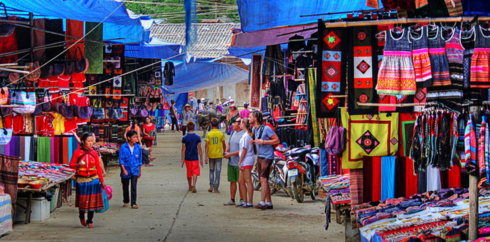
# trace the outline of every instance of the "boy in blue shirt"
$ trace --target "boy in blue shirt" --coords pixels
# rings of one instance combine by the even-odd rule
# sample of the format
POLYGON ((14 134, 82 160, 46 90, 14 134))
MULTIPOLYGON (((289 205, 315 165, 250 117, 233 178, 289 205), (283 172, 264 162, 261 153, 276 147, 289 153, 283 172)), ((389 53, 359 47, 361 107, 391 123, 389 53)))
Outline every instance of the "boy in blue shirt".
POLYGON ((120 149, 120 153, 119 164, 121 168, 121 179, 123 187, 123 207, 128 207, 130 202, 129 197, 129 184, 131 181, 131 208, 138 209, 137 202, 136 204, 137 196, 137 182, 141 175, 142 155, 142 151, 141 147, 138 143, 139 136, 136 131, 131 130, 126 133, 127 143, 123 144, 120 149))
POLYGON ((203 166, 202 152, 201 145, 201 137, 194 133, 195 128, 195 124, 193 121, 189 121, 187 124, 188 133, 183 137, 182 142, 182 154, 181 152, 182 163, 181 167, 183 167, 185 162, 187 173, 187 178, 189 187, 189 191, 192 191, 192 193, 196 193, 196 186, 197 178, 200 174, 200 170, 199 163, 203 166))

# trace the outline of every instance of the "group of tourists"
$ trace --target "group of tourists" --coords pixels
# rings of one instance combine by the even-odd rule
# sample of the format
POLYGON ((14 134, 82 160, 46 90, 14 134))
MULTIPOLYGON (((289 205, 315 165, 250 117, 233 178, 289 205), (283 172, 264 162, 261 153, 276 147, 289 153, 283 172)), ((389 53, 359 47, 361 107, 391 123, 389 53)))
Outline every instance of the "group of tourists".
POLYGON ((207 134, 205 141, 205 157, 203 158, 201 147, 201 137, 194 133, 196 124, 192 121, 188 121, 186 127, 188 133, 182 138, 182 167, 185 165, 187 169, 187 178, 190 192, 197 193, 196 186, 197 178, 200 174, 200 166, 203 167, 204 163, 209 165, 210 172, 209 179, 209 187, 208 192, 220 193, 219 189, 222 164, 223 158, 229 159, 227 169, 228 180, 230 183, 230 200, 222 205, 247 208, 254 207, 253 200, 252 170, 255 163, 255 155, 257 155, 257 172, 259 176, 262 187, 261 192, 261 201, 254 208, 265 210, 273 208, 268 181, 271 167, 274 156, 274 146, 280 142, 278 137, 270 126, 264 123, 263 116, 261 112, 254 110, 248 116, 244 118, 240 116, 233 120, 231 127, 232 131, 227 143, 224 135, 219 129, 220 122, 216 119, 211 120, 212 131, 207 134), (237 189, 239 191, 240 201, 235 201, 237 189))

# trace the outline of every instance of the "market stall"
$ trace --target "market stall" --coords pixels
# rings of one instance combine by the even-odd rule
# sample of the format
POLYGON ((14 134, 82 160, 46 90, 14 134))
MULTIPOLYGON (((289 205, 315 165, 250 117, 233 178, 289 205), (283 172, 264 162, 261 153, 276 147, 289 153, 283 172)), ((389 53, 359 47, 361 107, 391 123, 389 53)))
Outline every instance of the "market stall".
POLYGON ((26 197, 25 206, 17 202, 16 206, 21 207, 25 213, 25 224, 30 223, 32 211, 32 200, 33 194, 45 194, 49 189, 54 187, 57 188, 57 194, 53 194, 53 197, 57 198, 53 203, 56 208, 62 206, 63 198, 68 197, 71 193, 71 186, 72 178, 75 174, 75 170, 62 165, 58 165, 29 161, 20 161, 19 166, 18 191, 21 195, 26 197))

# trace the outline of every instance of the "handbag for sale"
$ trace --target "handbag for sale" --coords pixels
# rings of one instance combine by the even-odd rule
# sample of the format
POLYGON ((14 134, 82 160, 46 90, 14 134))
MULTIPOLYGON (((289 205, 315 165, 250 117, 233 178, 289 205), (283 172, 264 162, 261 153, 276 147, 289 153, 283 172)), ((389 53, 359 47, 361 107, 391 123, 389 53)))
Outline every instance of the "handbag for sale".
POLYGON ((142 105, 141 105, 138 112, 138 117, 148 117, 149 115, 149 113, 147 109, 142 105))
POLYGON ((53 66, 50 64, 46 64, 47 61, 45 59, 45 53, 43 53, 42 60, 42 62, 41 60, 43 66, 41 68, 40 78, 42 79, 46 79, 50 78, 53 74, 53 66))
POLYGON ((75 110, 75 114, 78 118, 85 119, 90 119, 92 116, 94 111, 92 107, 90 106, 82 107, 78 107, 77 105, 77 108, 75 110))
POLYGON ((55 63, 51 66, 53 66, 53 71, 52 75, 57 76, 63 75, 65 71, 65 65, 62 63, 55 63))
MULTIPOLYGON (((42 105, 36 105, 35 110, 33 113, 33 115, 37 115, 41 113, 42 111, 42 105)), ((43 100, 43 95, 45 94, 41 95, 38 98, 37 96, 37 101, 40 102, 44 101, 43 100)))
POLYGON ((6 128, 6 124, 5 119, 3 114, 0 115, 0 116, 2 120, 3 124, 3 129, 4 130, 0 129, 0 145, 6 145, 10 142, 12 135, 12 129, 8 129, 6 128))
POLYGON ((2 87, 4 88, 0 88, 0 105, 4 105, 8 103, 9 96, 8 87, 2 87))
POLYGON ((78 107, 74 105, 69 106, 66 102, 67 97, 65 96, 64 96, 60 99, 62 99, 62 102, 56 104, 56 108, 58 112, 59 113, 64 117, 70 119, 74 118, 76 117, 75 113, 75 109, 78 107))
POLYGON ((75 62, 72 60, 70 58, 69 52, 67 52, 67 60, 65 61, 65 65, 64 69, 65 69, 64 75, 66 75, 71 76, 75 71, 75 62))
POLYGON ((100 102, 99 100, 98 103, 94 105, 93 112, 93 119, 98 120, 106 119, 105 118, 105 112, 104 108, 101 107, 100 102), (96 106, 98 107, 95 107, 96 106))
POLYGON ((41 75, 41 71, 39 67, 40 66, 38 61, 35 62, 26 64, 28 65, 28 69, 29 73, 26 77, 26 78, 28 81, 32 81, 37 82, 41 75))
POLYGON ((334 125, 329 129, 325 142, 325 148, 327 153, 331 155, 337 155, 343 153, 346 147, 346 129, 343 127, 334 125))
MULTIPOLYGON (((15 25, 11 23, 0 23, 0 37, 5 37, 9 36, 13 33, 15 29, 15 25)), ((0 7, 3 6, 5 15, 5 19, 9 20, 9 16, 8 16, 5 4, 1 3, 0 2, 0 7)))
POLYGON ((20 107, 13 108, 13 111, 20 114, 31 114, 35 111, 36 103, 36 96, 34 92, 30 92, 14 90, 12 93, 11 98, 11 104, 14 105, 20 105, 20 107))
POLYGON ((75 72, 78 73, 84 74, 88 69, 89 67, 89 63, 88 59, 83 56, 80 47, 77 47, 77 49, 75 53, 75 58, 77 58, 77 53, 80 53, 80 57, 81 59, 76 61, 75 64, 75 72))
POLYGON ((109 119, 113 119, 118 120, 124 117, 124 116, 123 112, 121 108, 109 108, 109 110, 108 115, 109 119))

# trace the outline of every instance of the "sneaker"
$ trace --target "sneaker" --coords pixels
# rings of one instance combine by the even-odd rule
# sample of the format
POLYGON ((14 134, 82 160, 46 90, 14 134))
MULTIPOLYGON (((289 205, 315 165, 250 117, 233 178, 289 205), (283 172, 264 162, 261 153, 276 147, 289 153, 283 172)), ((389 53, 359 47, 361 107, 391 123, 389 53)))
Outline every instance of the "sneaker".
POLYGON ((242 202, 244 203, 241 203, 235 206, 236 207, 242 207, 246 206, 246 203, 242 202))
POLYGON ((243 208, 252 208, 255 206, 252 204, 247 204, 243 206, 241 207, 243 208))
POLYGON ((267 205, 266 203, 266 209, 273 209, 273 205, 267 205))
POLYGON ((267 208, 267 206, 265 205, 261 205, 260 203, 256 205, 255 206, 256 209, 266 210, 267 208))
POLYGON ((123 207, 129 207, 129 203, 125 203, 124 202, 123 207))
POLYGON ((213 188, 211 186, 208 190, 208 192, 213 192, 213 188))
POLYGON ((228 201, 229 202, 222 204, 225 206, 231 206, 235 205, 235 202, 234 202, 232 200, 228 201))
POLYGON ((132 205, 131 208, 134 209, 138 209, 139 208, 138 205, 134 204, 136 205, 132 205))
POLYGON ((146 165, 148 166, 155 166, 151 163, 150 163, 148 164, 146 165))

